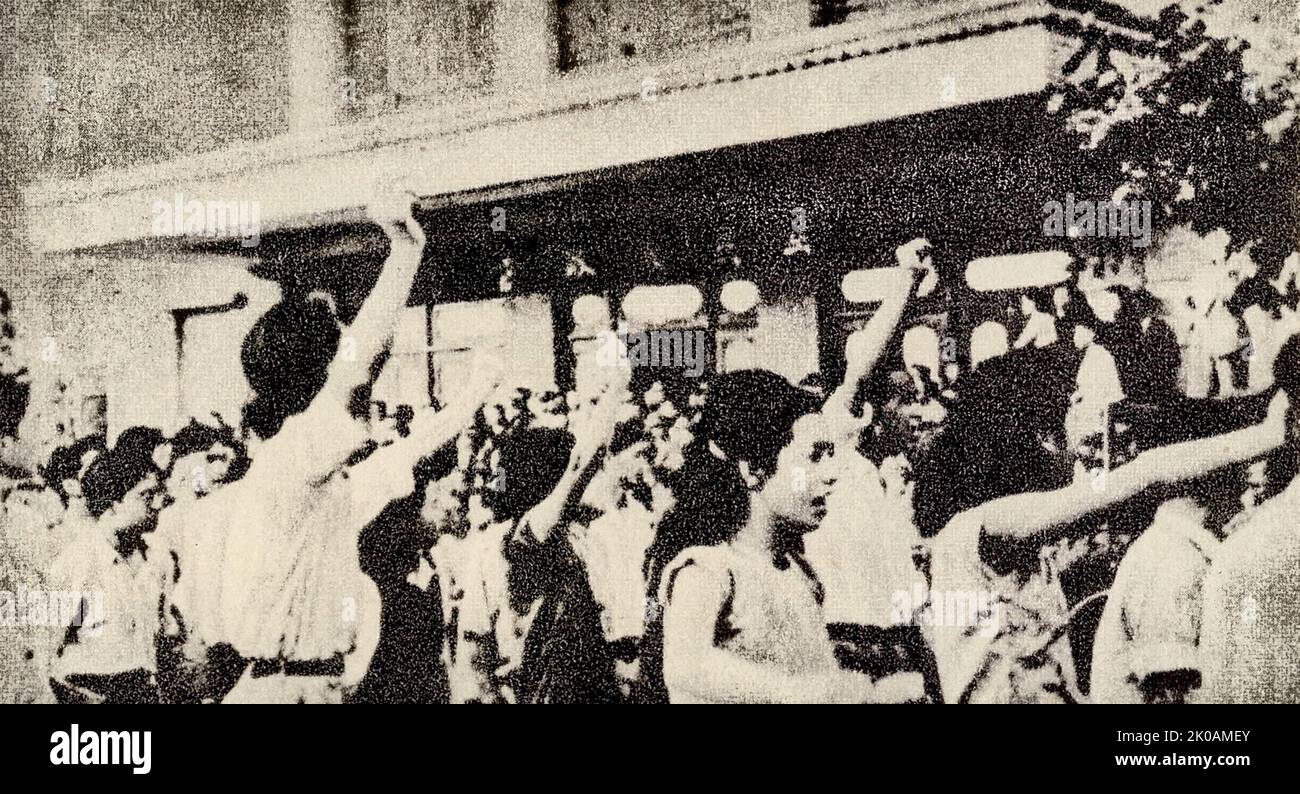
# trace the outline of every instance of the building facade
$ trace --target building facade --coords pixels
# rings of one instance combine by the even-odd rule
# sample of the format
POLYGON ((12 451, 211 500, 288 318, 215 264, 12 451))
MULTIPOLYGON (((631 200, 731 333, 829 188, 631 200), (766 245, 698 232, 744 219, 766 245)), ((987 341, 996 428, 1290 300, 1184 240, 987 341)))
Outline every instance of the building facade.
POLYGON ((895 248, 918 237, 932 241, 939 269, 958 276, 972 259, 1046 251, 1040 208, 1076 184, 1075 157, 1047 110, 1049 87, 1095 32, 1105 30, 1142 45, 1143 19, 1112 3, 1071 0, 684 0, 261 0, 191 3, 150 0, 108 4, 27 2, 17 21, 21 96, 14 121, 21 166, 11 228, 14 296, 38 390, 61 388, 70 407, 106 405, 111 434, 136 423, 167 427, 216 411, 234 423, 245 392, 238 345, 259 314, 283 295, 324 290, 348 319, 377 273, 385 243, 363 213, 372 196, 400 185, 422 197, 416 213, 430 235, 426 264, 375 399, 418 405, 454 391, 470 350, 501 343, 529 381, 573 388, 598 352, 600 331, 616 325, 700 332, 707 343, 709 371, 761 362, 795 381, 836 366, 844 333, 872 310, 870 279, 845 276, 892 263, 895 248), (40 361, 74 374, 75 383, 42 383, 40 361))

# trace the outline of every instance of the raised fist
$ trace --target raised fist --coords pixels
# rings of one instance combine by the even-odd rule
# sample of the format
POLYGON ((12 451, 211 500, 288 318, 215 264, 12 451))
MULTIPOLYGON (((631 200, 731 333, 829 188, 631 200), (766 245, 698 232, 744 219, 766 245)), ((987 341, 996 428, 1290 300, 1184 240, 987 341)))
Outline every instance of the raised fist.
POLYGON ((379 194, 367 207, 367 213, 371 220, 381 227, 395 246, 413 246, 422 249, 425 243, 425 236, 422 228, 412 215, 412 205, 417 198, 413 192, 405 189, 396 189, 379 194))

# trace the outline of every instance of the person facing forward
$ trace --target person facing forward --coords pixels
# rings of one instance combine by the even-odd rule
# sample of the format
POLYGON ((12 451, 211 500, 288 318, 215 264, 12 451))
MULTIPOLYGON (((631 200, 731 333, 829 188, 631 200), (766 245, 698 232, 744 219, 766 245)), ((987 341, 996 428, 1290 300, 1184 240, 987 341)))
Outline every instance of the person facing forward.
POLYGON ((95 461, 85 475, 84 486, 89 520, 78 523, 78 535, 51 564, 49 577, 57 590, 76 595, 76 613, 59 615, 63 622, 51 664, 51 688, 61 703, 129 703, 158 702, 154 640, 159 628, 158 610, 167 568, 159 556, 150 553, 146 535, 153 529, 155 515, 151 506, 160 479, 150 457, 150 449, 121 444, 95 461))

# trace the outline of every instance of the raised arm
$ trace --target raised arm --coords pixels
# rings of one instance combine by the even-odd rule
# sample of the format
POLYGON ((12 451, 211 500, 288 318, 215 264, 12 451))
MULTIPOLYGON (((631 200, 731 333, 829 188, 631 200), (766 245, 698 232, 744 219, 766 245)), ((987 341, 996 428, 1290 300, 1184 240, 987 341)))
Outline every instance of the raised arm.
POLYGON ((846 369, 843 381, 828 398, 822 412, 827 415, 851 416, 852 402, 860 382, 871 374, 896 332, 907 304, 924 272, 919 266, 908 265, 889 269, 883 272, 885 291, 879 307, 862 329, 849 336, 845 349, 846 369))
POLYGON ((1270 405, 1267 416, 1261 423, 1239 430, 1206 438, 1164 446, 1143 452, 1131 462, 1114 470, 1095 484, 1084 478, 1053 492, 1033 492, 1004 497, 977 508, 982 514, 985 533, 992 536, 1027 538, 1058 531, 1088 516, 1119 504, 1155 485, 1183 482, 1227 466, 1254 460, 1275 450, 1285 442, 1288 399, 1280 390, 1270 405))
POLYGON ((413 484, 410 477, 416 464, 441 448, 469 428, 477 412, 490 397, 500 383, 502 372, 500 363, 488 357, 475 357, 473 378, 459 393, 457 399, 441 410, 426 409, 417 413, 410 424, 410 433, 407 437, 381 448, 349 470, 349 477, 360 485, 354 502, 365 515, 353 517, 364 518, 361 525, 376 517, 388 503, 408 495, 413 484))
POLYGON ((343 331, 339 352, 331 364, 323 395, 329 395, 330 402, 339 401, 346 405, 354 389, 369 382, 374 361, 391 344, 398 318, 410 295, 413 283, 422 258, 425 242, 424 232, 410 211, 413 195, 405 194, 397 199, 374 205, 368 210, 372 219, 383 229, 390 241, 389 253, 378 279, 353 321, 343 331))
POLYGON ((1026 323, 1021 333, 1012 345, 1012 349, 1017 350, 1023 349, 1035 340, 1039 332, 1038 315, 1034 314, 1026 323))
POLYGON ((558 482, 549 495, 525 514, 517 531, 530 533, 534 542, 545 543, 577 504, 602 464, 627 395, 626 379, 620 371, 614 383, 608 384, 604 390, 593 402, 580 406, 570 417, 570 428, 575 440, 566 469, 558 482))

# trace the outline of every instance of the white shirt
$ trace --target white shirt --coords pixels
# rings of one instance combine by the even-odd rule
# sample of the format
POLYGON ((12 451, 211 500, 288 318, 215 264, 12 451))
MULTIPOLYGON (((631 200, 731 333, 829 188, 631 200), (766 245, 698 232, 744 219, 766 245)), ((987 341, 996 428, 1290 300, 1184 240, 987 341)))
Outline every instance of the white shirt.
POLYGON ((1201 669, 1199 647, 1202 603, 1201 590, 1219 540, 1202 526, 1199 512, 1189 511, 1185 500, 1171 500, 1160 507, 1151 526, 1128 548, 1118 570, 1097 630, 1093 654, 1090 696, 1094 703, 1143 703, 1139 683, 1151 673, 1201 669))
POLYGON ((180 522, 166 532, 175 539, 180 575, 173 597, 188 626, 207 645, 226 642, 249 658, 326 659, 351 649, 363 607, 373 602, 373 585, 360 570, 356 545, 359 533, 390 500, 413 489, 411 470, 387 470, 370 459, 344 470, 343 461, 366 441, 365 428, 340 409, 315 409, 287 420, 282 430, 261 446, 244 478, 175 511, 165 511, 161 523, 180 522))
POLYGON ((1049 570, 1041 570, 1027 577, 1015 572, 1002 575, 992 570, 979 555, 984 521, 977 508, 958 515, 930 542, 930 611, 922 620, 922 630, 934 653, 945 703, 1060 702, 1063 692, 1077 701, 1074 672, 1067 639, 1063 634, 1053 641, 1053 633, 1062 626, 1068 611, 1059 582, 1049 570), (1044 664, 1028 666, 1021 659, 1044 650, 1044 664))
MULTIPOLYGON (((676 557, 665 569, 659 592, 659 602, 664 605, 665 636, 671 636, 670 623, 677 620, 706 620, 715 625, 715 643, 718 648, 752 663, 767 665, 790 675, 828 675, 838 668, 818 597, 819 585, 793 559, 786 570, 779 570, 767 552, 726 544, 689 548, 676 557), (717 582, 726 595, 722 614, 702 614, 696 605, 675 598, 674 585, 679 574, 691 567, 717 582)), ((698 702, 691 694, 669 689, 671 703, 698 702)))
POLYGON ((1221 544, 1205 580, 1202 633, 1202 651, 1204 670, 1203 701, 1217 703, 1300 703, 1300 620, 1300 587, 1296 576, 1300 568, 1300 524, 1296 519, 1300 506, 1300 478, 1295 479, 1283 493, 1255 509, 1242 526, 1221 544))
POLYGON ((908 502, 903 494, 887 494, 876 466, 853 451, 844 457, 839 479, 827 499, 827 513, 817 530, 805 537, 806 554, 825 589, 824 611, 826 622, 879 626, 888 626, 896 623, 893 606, 899 593, 911 594, 917 586, 924 588, 924 577, 917 571, 912 550, 921 540, 912 522, 908 502))

